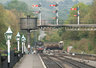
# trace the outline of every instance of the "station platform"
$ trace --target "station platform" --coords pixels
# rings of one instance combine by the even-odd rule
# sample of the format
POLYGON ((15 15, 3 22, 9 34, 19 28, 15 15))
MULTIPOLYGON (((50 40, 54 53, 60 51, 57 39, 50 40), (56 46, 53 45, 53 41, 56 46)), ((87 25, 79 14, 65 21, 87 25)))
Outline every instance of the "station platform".
POLYGON ((12 68, 46 68, 43 61, 42 60, 39 54, 28 54, 24 55, 24 57, 12 68))

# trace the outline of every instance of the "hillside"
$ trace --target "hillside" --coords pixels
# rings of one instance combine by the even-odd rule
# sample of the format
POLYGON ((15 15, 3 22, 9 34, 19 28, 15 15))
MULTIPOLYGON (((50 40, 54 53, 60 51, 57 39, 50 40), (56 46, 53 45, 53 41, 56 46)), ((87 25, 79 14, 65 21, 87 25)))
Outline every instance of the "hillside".
MULTIPOLYGON (((42 10, 41 8, 43 19, 48 19, 46 20, 51 19, 53 19, 51 18, 56 16, 52 11, 56 10, 55 9, 54 7, 49 7, 50 4, 55 4, 57 1, 59 4, 59 8, 58 6, 59 12, 59 19, 63 19, 64 20, 68 18, 70 8, 75 4, 79 3, 77 2, 82 2, 88 4, 89 4, 93 1, 91 0, 85 0, 87 1, 83 0, 26 0, 28 1, 24 0, 17 0, 19 1, 23 1, 28 4, 30 10, 34 10, 38 11, 40 9, 38 8, 32 8, 32 4, 37 4, 41 3, 42 5, 42 10)), ((3 4, 9 3, 7 2, 11 0, 0 0, 0 3, 5 3, 3 4)))

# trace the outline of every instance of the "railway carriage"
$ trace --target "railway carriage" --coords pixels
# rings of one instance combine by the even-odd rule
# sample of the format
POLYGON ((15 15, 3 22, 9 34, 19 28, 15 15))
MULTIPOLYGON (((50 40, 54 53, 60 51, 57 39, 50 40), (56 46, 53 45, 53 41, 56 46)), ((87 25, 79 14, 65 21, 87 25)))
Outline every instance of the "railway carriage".
POLYGON ((62 50, 63 49, 63 45, 64 45, 63 41, 58 42, 60 43, 56 42, 45 42, 44 45, 46 48, 46 50, 50 49, 51 50, 62 50))

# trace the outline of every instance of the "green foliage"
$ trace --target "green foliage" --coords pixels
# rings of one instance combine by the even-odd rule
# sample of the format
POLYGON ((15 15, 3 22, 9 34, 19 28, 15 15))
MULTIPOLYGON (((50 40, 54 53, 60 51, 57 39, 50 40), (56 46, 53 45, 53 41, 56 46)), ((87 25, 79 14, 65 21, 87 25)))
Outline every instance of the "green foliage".
POLYGON ((57 32, 59 36, 62 36, 64 32, 66 32, 64 28, 62 28, 57 31, 57 32))
POLYGON ((89 38, 93 45, 96 47, 95 44, 96 46, 96 31, 93 31, 89 32, 89 38))
POLYGON ((88 33, 90 32, 86 31, 81 31, 77 33, 79 34, 78 35, 80 39, 84 38, 88 38, 88 33))
POLYGON ((57 32, 57 30, 53 30, 52 32, 47 32, 47 35, 44 39, 45 42, 59 42, 61 39, 57 32))
POLYGON ((88 46, 88 50, 91 51, 95 48, 89 43, 88 46))
POLYGON ((1 49, 5 48, 4 47, 5 40, 4 35, 4 33, 7 27, 6 26, 4 23, 5 23, 4 19, 4 15, 5 11, 2 5, 0 5, 0 47, 3 47, 1 49))
MULTIPOLYGON (((66 51, 67 47, 71 45, 72 47, 73 45, 73 47, 72 51, 75 52, 82 52, 83 51, 87 53, 96 53, 95 50, 96 52, 96 31, 65 31, 63 28, 59 30, 58 33, 59 35, 62 39, 63 41, 64 39, 65 43, 64 47, 66 51)), ((94 0, 93 4, 91 5, 86 5, 82 3, 77 4, 73 6, 73 8, 77 8, 79 4, 80 10, 80 24, 86 24, 90 23, 91 24, 95 24, 96 22, 96 8, 95 10, 96 6, 96 1, 94 0)), ((75 17, 73 16, 77 14, 77 11, 73 11, 75 10, 71 11, 70 12, 69 18, 64 22, 68 24, 70 23, 71 24, 77 24, 77 17, 75 17)))
POLYGON ((19 12, 24 13, 24 15, 34 15, 32 11, 31 9, 30 11, 30 9, 26 3, 22 1, 17 0, 13 0, 9 2, 5 7, 6 9, 13 10, 13 9, 19 12))
MULTIPOLYGON (((20 16, 23 16, 23 13, 21 13, 15 10, 8 10, 3 7, 3 5, 0 5, 0 49, 5 50, 3 49, 7 49, 6 41, 4 37, 4 34, 7 30, 9 25, 10 27, 11 25, 11 28, 13 32, 13 33, 11 44, 13 48, 13 43, 16 41, 15 38, 16 35, 19 30, 19 23, 18 25, 20 16)), ((17 47, 17 46, 16 45, 16 47, 17 47)))
POLYGON ((79 40, 80 39, 78 35, 79 33, 76 31, 68 31, 64 32, 62 36, 61 36, 63 40, 79 40))
MULTIPOLYGON (((50 42, 50 41, 53 42, 60 42, 58 41, 63 40, 64 42, 64 49, 66 50, 68 46, 73 46, 73 50, 71 51, 76 52, 80 52, 84 51, 88 53, 96 53, 96 32, 94 31, 89 32, 87 31, 78 32, 76 31, 65 31, 65 30, 63 27, 62 29, 47 32, 47 36, 45 37, 43 41, 50 42)), ((10 1, 4 8, 3 5, 0 5, 0 49, 7 49, 6 42, 4 37, 4 33, 5 33, 9 25, 10 27, 11 25, 11 28, 13 32, 12 40, 11 45, 11 49, 15 48, 16 46, 17 48, 15 37, 17 33, 19 30, 19 18, 25 16, 23 15, 31 14, 33 15, 32 11, 28 9, 28 5, 25 3, 17 0, 14 0, 10 1)), ((77 4, 73 6, 73 8, 77 8, 79 4, 80 8, 80 24, 85 24, 92 23, 90 24, 96 23, 96 1, 94 0, 93 4, 91 5, 86 5, 82 3, 77 4)), ((77 14, 77 11, 70 11, 70 13, 69 18, 64 22, 68 24, 70 23, 71 24, 77 24, 77 17, 75 17, 73 16, 77 14)), ((32 36, 36 35, 34 33, 30 36, 33 38, 35 37, 32 36)), ((31 42, 34 42, 34 40, 32 39, 33 41, 31 42)), ((61 11, 60 13, 62 13, 61 11)))
MULTIPOLYGON (((88 14, 89 6, 82 3, 80 3, 75 5, 71 8, 77 8, 79 4, 80 16, 80 22, 81 20, 80 24, 85 22, 82 22, 83 19, 86 14, 88 14)), ((72 10, 74 11, 70 11, 70 14, 68 19, 69 23, 73 24, 77 24, 77 17, 73 16, 76 15, 77 15, 77 10, 72 10)), ((67 22, 66 21, 66 23, 67 23, 67 22)))
POLYGON ((1 56, 7 56, 7 54, 1 54, 1 56))
POLYGON ((27 12, 28 10, 28 5, 24 2, 23 2, 16 0, 12 0, 11 3, 10 1, 6 7, 8 9, 16 9, 18 11, 23 12, 27 12))

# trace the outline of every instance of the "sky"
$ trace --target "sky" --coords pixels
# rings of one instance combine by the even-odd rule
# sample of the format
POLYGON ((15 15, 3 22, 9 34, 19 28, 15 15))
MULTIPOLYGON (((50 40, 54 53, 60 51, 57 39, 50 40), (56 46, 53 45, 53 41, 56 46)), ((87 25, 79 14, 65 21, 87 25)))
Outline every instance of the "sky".
MULTIPOLYGON (((78 0, 80 2, 86 3, 85 4, 93 1, 94 0, 78 0)), ((63 0, 47 0, 50 1, 56 1, 54 2, 65 1, 63 0)), ((72 1, 76 1, 77 0, 72 0, 72 1)))
POLYGON ((88 2, 92 2, 94 0, 79 0, 79 2, 88 3, 88 2))
MULTIPOLYGON (((92 2, 93 0, 78 0, 79 2, 88 3, 92 2)), ((51 1, 52 2, 52 1, 59 2, 59 1, 64 1, 64 0, 47 0, 47 1, 51 1)), ((11 0, 0 0, 0 2, 4 3, 11 0)), ((33 1, 33 0, 22 0, 22 1, 26 1, 27 2, 27 1, 33 1)), ((73 1, 76 1, 76 0, 73 0, 73 1)), ((34 0, 35 2, 36 0, 34 0)), ((38 0, 37 0, 38 1, 38 0)))

